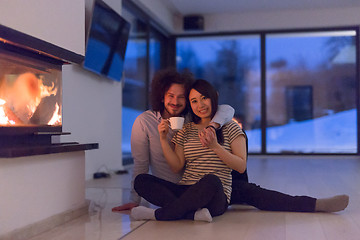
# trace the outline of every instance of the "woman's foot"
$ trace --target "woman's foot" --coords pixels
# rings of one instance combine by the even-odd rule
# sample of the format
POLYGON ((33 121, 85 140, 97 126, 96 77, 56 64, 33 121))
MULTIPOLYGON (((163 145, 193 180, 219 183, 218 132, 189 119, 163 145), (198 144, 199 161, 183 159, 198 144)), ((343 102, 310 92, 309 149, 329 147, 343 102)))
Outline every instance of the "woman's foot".
POLYGON ((139 206, 131 209, 130 217, 134 220, 155 220, 155 209, 148 208, 143 206, 139 206))
POLYGON ((199 221, 213 222, 212 221, 212 217, 208 209, 207 208, 204 208, 197 210, 194 215, 194 220, 199 221))

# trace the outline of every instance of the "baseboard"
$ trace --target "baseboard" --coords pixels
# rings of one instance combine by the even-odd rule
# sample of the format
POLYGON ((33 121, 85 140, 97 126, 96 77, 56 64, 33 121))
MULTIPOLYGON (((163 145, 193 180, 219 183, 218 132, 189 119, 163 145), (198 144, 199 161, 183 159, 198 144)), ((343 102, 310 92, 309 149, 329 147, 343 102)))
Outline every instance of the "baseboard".
POLYGON ((0 236, 0 240, 19 240, 28 239, 35 236, 50 230, 65 223, 84 215, 88 213, 89 202, 86 202, 85 204, 75 209, 69 210, 55 215, 40 221, 15 230, 0 236))

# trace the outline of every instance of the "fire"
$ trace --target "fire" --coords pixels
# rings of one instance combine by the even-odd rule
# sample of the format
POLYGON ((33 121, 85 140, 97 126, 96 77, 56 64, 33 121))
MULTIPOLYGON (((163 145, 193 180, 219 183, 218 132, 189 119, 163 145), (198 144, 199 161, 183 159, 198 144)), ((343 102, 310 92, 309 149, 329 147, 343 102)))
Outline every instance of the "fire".
POLYGON ((56 102, 56 107, 52 117, 50 121, 49 120, 48 125, 55 125, 61 123, 61 115, 59 114, 59 110, 60 108, 58 104, 56 102))
POLYGON ((47 86, 43 85, 42 81, 39 78, 39 81, 41 81, 41 84, 39 85, 41 93, 41 98, 53 95, 56 95, 57 91, 57 88, 56 88, 54 83, 52 83, 52 86, 47 86))
POLYGON ((52 125, 56 125, 61 124, 61 109, 55 98, 58 91, 58 89, 53 82, 51 86, 44 86, 42 76, 38 77, 32 73, 28 72, 18 75, 13 81, 7 82, 1 86, 3 94, 0 99, 0 124, 3 125, 15 124, 19 125, 34 124, 46 124, 46 123, 41 122, 42 118, 48 119, 51 117, 47 124, 52 125), (49 112, 49 109, 52 109, 55 108, 53 113, 49 112))
POLYGON ((13 125, 16 123, 13 121, 8 119, 7 115, 6 114, 4 109, 4 105, 6 102, 5 100, 1 99, 0 100, 0 123, 1 125, 5 125, 9 124, 13 125))

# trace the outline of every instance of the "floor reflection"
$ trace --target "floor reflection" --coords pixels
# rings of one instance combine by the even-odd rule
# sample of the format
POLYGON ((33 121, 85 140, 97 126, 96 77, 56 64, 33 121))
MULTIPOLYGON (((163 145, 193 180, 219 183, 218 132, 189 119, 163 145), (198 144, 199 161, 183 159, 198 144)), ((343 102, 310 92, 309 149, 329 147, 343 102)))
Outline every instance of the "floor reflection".
POLYGON ((87 182, 86 195, 86 199, 89 200, 89 214, 76 219, 40 235, 32 238, 30 240, 46 240, 50 239, 55 240, 86 240, 119 239, 145 223, 145 221, 131 221, 129 215, 128 211, 121 213, 111 211, 112 207, 119 205, 128 201, 130 192, 129 188, 124 188, 124 184, 128 184, 130 177, 129 173, 124 175, 112 175, 111 179, 101 179, 91 180, 87 182))

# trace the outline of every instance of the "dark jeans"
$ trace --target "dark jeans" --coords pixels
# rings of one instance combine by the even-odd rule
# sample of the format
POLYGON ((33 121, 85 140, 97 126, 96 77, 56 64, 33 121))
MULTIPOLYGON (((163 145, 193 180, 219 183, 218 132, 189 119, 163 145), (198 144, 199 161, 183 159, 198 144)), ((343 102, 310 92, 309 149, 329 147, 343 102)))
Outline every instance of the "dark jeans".
POLYGON ((261 210, 274 211, 304 212, 314 212, 315 210, 316 199, 308 196, 293 196, 279 192, 262 188, 257 185, 252 183, 248 183, 247 173, 241 174, 233 171, 232 193, 231 198, 230 204, 247 204, 255 207, 261 210))
POLYGON ((135 179, 134 188, 138 194, 149 202, 161 208, 155 210, 155 216, 157 220, 167 220, 190 219, 194 219, 195 211, 201 208, 207 208, 212 216, 222 215, 227 209, 228 205, 226 196, 223 190, 222 184, 220 180, 217 176, 210 174, 206 175, 194 185, 180 185, 172 183, 148 174, 140 174, 135 179))

